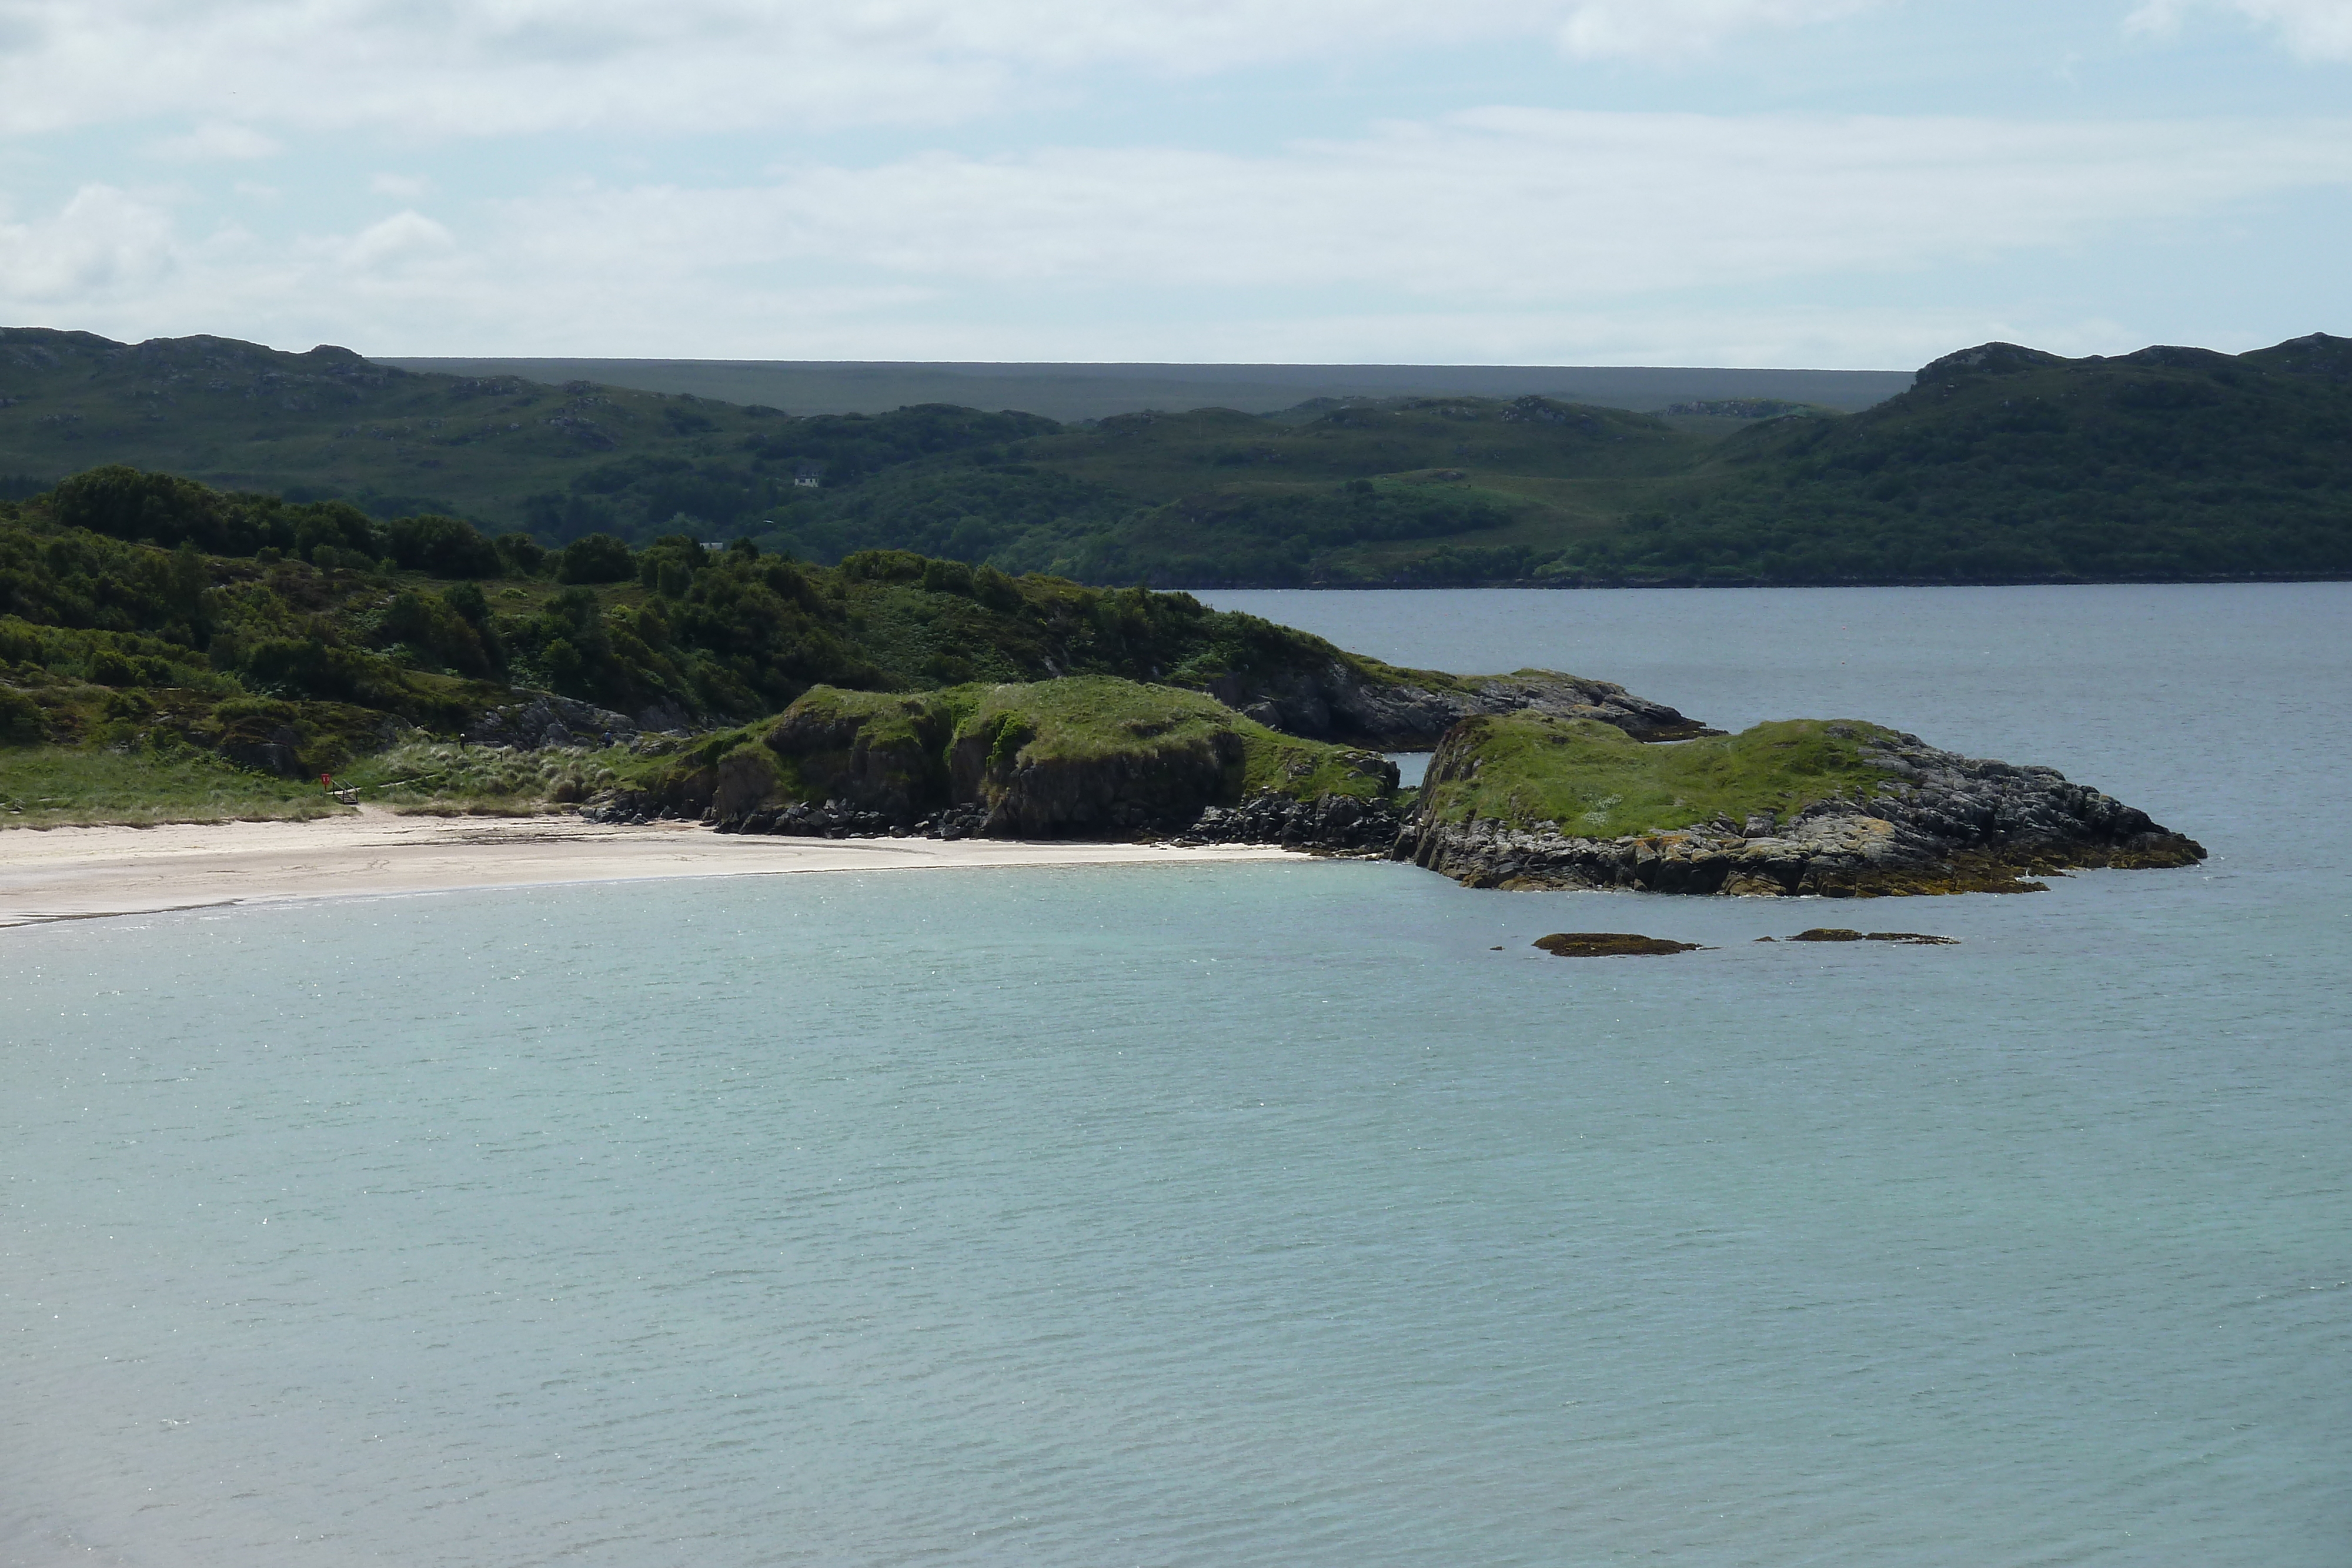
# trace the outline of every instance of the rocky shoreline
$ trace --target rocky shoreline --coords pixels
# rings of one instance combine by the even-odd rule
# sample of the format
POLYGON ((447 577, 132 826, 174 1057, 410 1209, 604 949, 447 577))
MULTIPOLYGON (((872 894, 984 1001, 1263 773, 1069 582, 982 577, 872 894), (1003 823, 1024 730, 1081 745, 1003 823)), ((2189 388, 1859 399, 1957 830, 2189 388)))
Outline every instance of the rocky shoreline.
MULTIPOLYGON (((1728 737, 1600 683, 1528 674, 1492 696, 1517 706, 1452 724, 1418 792, 1398 791, 1393 766, 1376 753, 1281 736, 1207 698, 1118 682, 993 688, 960 708, 939 697, 814 691, 764 731, 683 754, 660 787, 606 791, 582 809, 590 822, 701 821, 721 833, 828 839, 1049 840, 1273 846, 1321 854, 1405 861, 1478 889, 1627 890, 1699 895, 1836 897, 2042 890, 2035 876, 2077 867, 2179 867, 2204 859, 2203 847, 2100 791, 2048 768, 1970 758, 1860 721, 1782 721, 1728 737), (1686 745, 1652 745, 1657 728, 1627 721, 1643 713, 1697 731, 1686 745), (1613 717, 1594 718, 1596 695, 1616 705, 1613 717)), ((575 718, 531 712, 527 724, 575 718)))
MULTIPOLYGON (((1768 812, 1670 831, 1591 839, 1564 832, 1558 824, 1481 819, 1448 822, 1427 813, 1401 837, 1394 854, 1473 887, 1511 890, 1622 889, 1692 894, 1857 896, 2042 890, 2032 876, 2077 867, 2148 868, 2186 866, 2206 858, 2203 847, 2095 789, 2071 782, 2054 769, 1972 758, 1928 746, 1915 736, 1890 732, 1865 740, 1859 755, 1887 776, 1870 794, 1816 800, 1783 821, 1768 812)), ((1451 740, 1433 760, 1428 782, 1433 787, 1477 768, 1475 752, 1451 740)))

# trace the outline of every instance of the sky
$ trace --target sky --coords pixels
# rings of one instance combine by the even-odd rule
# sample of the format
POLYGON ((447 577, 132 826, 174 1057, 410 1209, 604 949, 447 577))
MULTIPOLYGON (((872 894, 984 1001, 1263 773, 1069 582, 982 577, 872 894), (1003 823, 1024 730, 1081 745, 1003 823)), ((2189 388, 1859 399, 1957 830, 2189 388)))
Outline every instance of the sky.
POLYGON ((127 340, 207 332, 299 350, 327 341, 376 355, 561 355, 723 359, 1705 365, 1901 369, 1996 338, 2077 356, 2176 342, 2237 351, 2352 321, 2352 0, 0 0, 0 324, 84 329, 127 340))

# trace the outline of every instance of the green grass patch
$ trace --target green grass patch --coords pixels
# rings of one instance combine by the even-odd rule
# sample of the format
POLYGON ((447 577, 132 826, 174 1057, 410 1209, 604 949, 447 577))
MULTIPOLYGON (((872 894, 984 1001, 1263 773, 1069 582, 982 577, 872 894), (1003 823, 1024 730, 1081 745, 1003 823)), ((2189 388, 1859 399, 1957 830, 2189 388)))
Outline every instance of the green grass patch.
POLYGON ((346 812, 352 809, 323 794, 316 782, 289 780, 238 768, 206 752, 184 747, 113 749, 44 746, 0 750, 0 826, 24 828, 111 824, 147 826, 167 823, 307 819, 346 812))
POLYGON ((579 803, 602 789, 634 785, 666 766, 670 758, 639 757, 625 747, 521 751, 419 740, 398 745, 362 759, 336 778, 337 787, 355 791, 362 803, 383 805, 405 813, 529 815, 579 803))
POLYGON ((1771 811, 1782 820, 1822 800, 1864 797, 1895 774, 1866 760, 1863 750, 1870 741, 1895 732, 1860 721, 1788 720, 1762 724, 1733 736, 1661 745, 1637 742, 1610 725, 1521 713, 1475 719, 1449 740, 1422 793, 1427 810, 1440 821, 1496 820, 1521 825, 1553 824, 1572 836, 1604 839, 1671 831, 1722 818, 1741 824, 1750 813, 1771 811))
MULTIPOLYGON (((1219 732, 1237 735, 1244 749, 1244 795, 1270 791, 1307 800, 1333 794, 1375 800, 1387 794, 1391 784, 1384 759, 1377 754, 1287 736, 1244 717, 1207 695, 1185 690, 1104 677, 1079 677, 982 690, 958 727, 961 737, 994 729, 996 747, 1009 747, 1019 761, 1092 761, 1125 753, 1144 753, 1210 744, 1219 732)), ((971 687, 941 697, 973 694, 971 687)))

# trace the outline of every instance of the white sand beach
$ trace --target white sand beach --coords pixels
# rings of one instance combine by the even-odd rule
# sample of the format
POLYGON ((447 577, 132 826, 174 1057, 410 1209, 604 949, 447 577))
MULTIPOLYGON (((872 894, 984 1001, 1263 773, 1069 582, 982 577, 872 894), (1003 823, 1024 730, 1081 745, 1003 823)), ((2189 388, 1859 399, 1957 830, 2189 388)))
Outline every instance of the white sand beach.
POLYGON ((1287 852, 1265 847, 1171 847, 1149 844, 907 839, 832 841, 782 837, 721 835, 693 823, 602 826, 570 817, 505 819, 407 816, 364 806, 356 814, 306 821, 0 830, 0 926, 208 906, 310 898, 656 878, 956 868, 1236 862, 1276 858, 1287 852))

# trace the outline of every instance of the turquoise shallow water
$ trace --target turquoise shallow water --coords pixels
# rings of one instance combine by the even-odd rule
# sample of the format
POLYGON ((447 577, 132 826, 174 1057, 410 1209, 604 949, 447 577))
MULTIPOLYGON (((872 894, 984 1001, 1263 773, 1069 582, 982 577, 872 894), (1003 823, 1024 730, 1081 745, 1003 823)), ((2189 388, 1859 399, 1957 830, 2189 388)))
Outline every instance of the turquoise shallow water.
POLYGON ((714 880, 320 904, 26 928, 0 938, 0 1561, 12 1564, 1496 1563, 2326 1565, 2352 1558, 2352 1236, 2347 830, 2326 815, 2347 768, 2342 588, 1515 597, 1324 595, 1277 612, 1392 657, 1465 667, 1546 663, 1605 674, 1719 722, 1833 710, 1907 725, 1935 741, 2065 767, 2207 841, 2216 859, 2194 873, 2082 874, 2040 895, 1826 904, 1471 893, 1406 867, 1333 862, 714 880), (1634 929, 1716 945, 1671 960, 1559 961, 1527 947, 1548 930, 1634 929), (1957 948, 1824 948, 1753 943, 1832 918, 1962 936, 1957 948), (1937 664, 1962 642, 1988 650, 1973 673, 1937 664))

